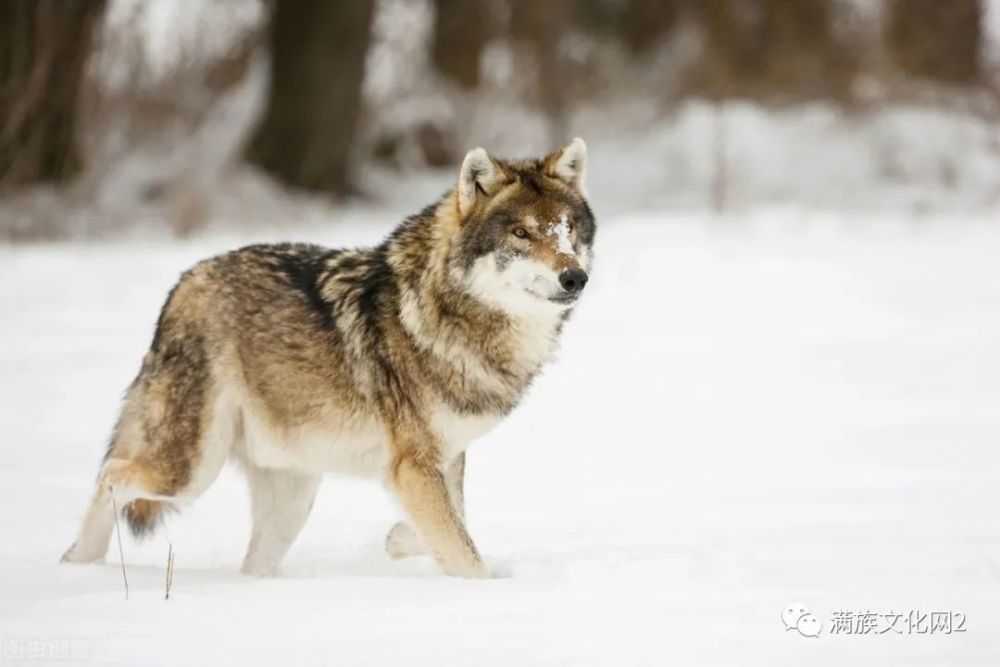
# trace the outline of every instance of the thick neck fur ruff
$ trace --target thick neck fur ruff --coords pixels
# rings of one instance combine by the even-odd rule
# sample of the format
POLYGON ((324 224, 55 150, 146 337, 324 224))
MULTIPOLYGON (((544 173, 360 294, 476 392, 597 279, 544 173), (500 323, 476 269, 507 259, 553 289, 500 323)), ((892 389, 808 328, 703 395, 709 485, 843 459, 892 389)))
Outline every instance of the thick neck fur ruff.
POLYGON ((453 269, 456 259, 452 241, 458 230, 453 197, 447 197, 435 207, 407 220, 382 245, 369 249, 333 252, 324 260, 316 278, 322 303, 317 305, 329 311, 332 324, 341 332, 358 385, 369 397, 394 387, 418 401, 421 413, 434 412, 441 403, 462 414, 504 414, 514 407, 546 361, 550 359, 567 313, 544 304, 535 311, 515 314, 476 298, 463 289, 453 269), (433 395, 425 395, 429 385, 433 395))
POLYGON ((448 215, 452 203, 446 199, 439 207, 434 217, 418 217, 398 232, 388 243, 389 261, 394 270, 399 297, 399 315, 401 324, 410 335, 415 345, 427 351, 462 378, 464 384, 481 392, 495 394, 501 403, 515 402, 531 380, 551 357, 564 317, 564 311, 544 305, 535 311, 513 313, 474 297, 464 290, 459 275, 452 268, 454 250, 451 241, 458 224, 448 215))

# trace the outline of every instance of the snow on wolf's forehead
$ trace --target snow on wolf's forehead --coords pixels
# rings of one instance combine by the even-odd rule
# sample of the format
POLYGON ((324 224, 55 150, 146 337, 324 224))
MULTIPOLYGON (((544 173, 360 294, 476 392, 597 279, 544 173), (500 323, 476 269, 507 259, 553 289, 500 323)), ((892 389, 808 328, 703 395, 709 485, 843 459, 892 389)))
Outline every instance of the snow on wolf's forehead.
POLYGON ((555 238, 556 244, 556 251, 560 254, 571 256, 575 256, 575 253, 570 236, 570 226, 568 217, 565 213, 560 215, 557 224, 550 225, 547 235, 555 238))
POLYGON ((576 253, 571 235, 572 229, 572 224, 569 219, 570 213, 566 212, 561 212, 554 216, 549 217, 530 215, 525 216, 522 222, 528 228, 539 232, 540 236, 552 246, 556 253, 570 257, 575 257, 576 253))

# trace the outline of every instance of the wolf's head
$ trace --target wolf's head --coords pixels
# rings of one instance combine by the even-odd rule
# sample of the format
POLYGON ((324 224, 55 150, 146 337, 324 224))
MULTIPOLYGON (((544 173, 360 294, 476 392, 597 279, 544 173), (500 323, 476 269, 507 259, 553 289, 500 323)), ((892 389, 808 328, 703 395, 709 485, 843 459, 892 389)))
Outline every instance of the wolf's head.
POLYGON ((481 147, 467 153, 460 171, 455 200, 458 208, 459 228, 452 244, 450 263, 452 275, 469 293, 484 302, 512 313, 558 312, 572 307, 582 292, 588 280, 596 223, 582 190, 587 160, 586 144, 579 137, 563 148, 539 160, 503 160, 492 157, 481 147))

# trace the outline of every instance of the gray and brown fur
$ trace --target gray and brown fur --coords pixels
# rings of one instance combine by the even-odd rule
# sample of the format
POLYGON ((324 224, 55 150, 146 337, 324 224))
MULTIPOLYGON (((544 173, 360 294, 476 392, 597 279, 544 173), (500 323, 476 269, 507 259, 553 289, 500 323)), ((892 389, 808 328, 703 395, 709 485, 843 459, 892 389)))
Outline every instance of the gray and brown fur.
POLYGON ((244 467, 250 483, 254 525, 243 571, 267 574, 275 569, 306 519, 324 472, 337 471, 381 479, 399 500, 409 520, 391 529, 386 548, 396 558, 428 549, 448 574, 477 577, 487 574, 465 527, 463 501, 464 452, 470 441, 493 426, 516 406, 553 351, 559 333, 587 277, 596 225, 582 189, 587 154, 583 141, 576 141, 541 160, 503 161, 478 148, 467 155, 456 187, 435 204, 405 221, 382 244, 370 249, 334 250, 306 244, 255 245, 201 262, 183 275, 163 307, 150 349, 127 395, 90 505, 77 538, 63 560, 89 562, 105 557, 112 529, 111 493, 137 534, 149 532, 169 506, 194 499, 208 488, 227 459, 244 467))

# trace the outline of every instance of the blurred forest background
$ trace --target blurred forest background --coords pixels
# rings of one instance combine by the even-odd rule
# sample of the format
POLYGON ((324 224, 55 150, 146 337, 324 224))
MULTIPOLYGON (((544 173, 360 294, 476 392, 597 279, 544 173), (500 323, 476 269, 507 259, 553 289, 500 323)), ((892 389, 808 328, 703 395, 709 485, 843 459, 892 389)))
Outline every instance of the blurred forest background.
POLYGON ((0 238, 8 241, 103 237, 134 233, 184 235, 216 225, 292 224, 336 207, 377 206, 408 198, 410 208, 420 207, 407 183, 423 183, 420 193, 441 191, 441 169, 451 169, 468 149, 480 144, 500 155, 541 154, 580 134, 592 144, 592 194, 606 194, 611 209, 678 207, 723 211, 771 202, 900 210, 916 215, 931 209, 1000 211, 1000 46, 1000 6, 992 0, 333 0, 0 0, 0 238))

